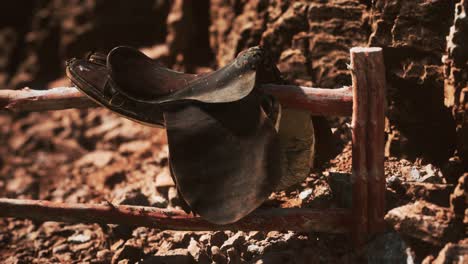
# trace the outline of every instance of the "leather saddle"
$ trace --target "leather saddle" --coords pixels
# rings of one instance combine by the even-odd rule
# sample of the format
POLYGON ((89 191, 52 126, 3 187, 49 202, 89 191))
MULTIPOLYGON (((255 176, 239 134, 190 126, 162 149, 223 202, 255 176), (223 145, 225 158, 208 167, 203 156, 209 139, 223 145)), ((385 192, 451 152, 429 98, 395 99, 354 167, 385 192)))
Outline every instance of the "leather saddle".
POLYGON ((163 67, 133 48, 116 47, 107 55, 93 54, 86 59, 73 59, 67 62, 67 75, 78 88, 96 102, 125 117, 144 124, 165 127, 167 131, 170 165, 176 185, 182 197, 193 211, 209 221, 218 224, 232 223, 247 215, 265 201, 278 184, 282 173, 279 137, 275 126, 278 122, 279 104, 272 98, 263 94, 257 88, 261 83, 281 81, 276 67, 267 58, 261 48, 255 47, 241 53, 233 62, 214 72, 200 75, 180 73, 163 67))

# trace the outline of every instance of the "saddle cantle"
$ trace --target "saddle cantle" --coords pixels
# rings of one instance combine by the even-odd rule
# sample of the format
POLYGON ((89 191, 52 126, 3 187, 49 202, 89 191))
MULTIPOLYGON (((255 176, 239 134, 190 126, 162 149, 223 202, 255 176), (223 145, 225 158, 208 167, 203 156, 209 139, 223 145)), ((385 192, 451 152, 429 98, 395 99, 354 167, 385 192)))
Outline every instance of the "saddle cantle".
MULTIPOLYGON (((73 60, 68 63, 67 73, 79 89, 99 103, 118 113, 136 121, 153 124, 160 124, 161 117, 157 115, 162 113, 169 143, 170 165, 178 188, 183 198, 194 212, 214 223, 223 224, 234 222, 246 215, 259 206, 273 191, 281 175, 278 137, 274 126, 261 105, 262 101, 269 101, 254 89, 262 78, 265 78, 263 67, 259 67, 263 61, 263 51, 259 48, 252 48, 240 54, 236 60, 222 69, 206 75, 192 75, 175 72, 160 66, 136 50, 124 47, 117 47, 108 54, 105 65, 99 60, 73 60)), ((270 117, 274 116, 273 111, 269 111, 270 117)))

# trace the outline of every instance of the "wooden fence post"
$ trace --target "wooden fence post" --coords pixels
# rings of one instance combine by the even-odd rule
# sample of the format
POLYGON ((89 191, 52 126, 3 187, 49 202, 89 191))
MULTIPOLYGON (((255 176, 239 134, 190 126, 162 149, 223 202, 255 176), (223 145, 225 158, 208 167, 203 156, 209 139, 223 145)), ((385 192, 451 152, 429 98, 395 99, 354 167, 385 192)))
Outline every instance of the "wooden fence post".
POLYGON ((382 49, 377 47, 365 48, 357 47, 350 50, 352 71, 353 91, 352 138, 353 142, 352 172, 353 198, 352 208, 353 216, 353 235, 355 246, 360 247, 365 243, 369 235, 382 230, 384 226, 383 218, 385 211, 385 187, 384 164, 384 125, 385 71, 383 62, 382 49))
POLYGON ((367 239, 368 229, 368 191, 367 187, 368 183, 366 147, 367 139, 367 132, 366 134, 368 115, 368 87, 366 69, 366 61, 365 52, 360 48, 352 48, 350 52, 353 93, 352 128, 352 171, 351 182, 353 187, 352 194, 352 212, 353 216, 352 223, 353 223, 352 234, 354 244, 357 248, 362 246, 367 239))
POLYGON ((369 118, 367 123, 368 127, 367 162, 368 160, 368 221, 370 234, 374 234, 383 231, 385 225, 384 221, 385 211, 385 190, 384 157, 385 136, 384 132, 385 122, 385 70, 381 48, 374 48, 374 50, 367 53, 367 62, 368 90, 369 88, 368 96, 369 118))

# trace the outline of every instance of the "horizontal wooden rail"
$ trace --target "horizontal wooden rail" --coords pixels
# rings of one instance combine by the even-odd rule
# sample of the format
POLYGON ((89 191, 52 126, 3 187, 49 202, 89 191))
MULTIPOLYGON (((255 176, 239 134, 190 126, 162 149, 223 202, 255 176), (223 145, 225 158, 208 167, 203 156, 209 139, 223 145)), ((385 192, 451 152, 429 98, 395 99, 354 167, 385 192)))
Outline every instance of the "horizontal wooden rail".
POLYGON ((4 110, 13 112, 32 111, 42 111, 59 110, 73 108, 88 108, 97 106, 95 103, 74 87, 59 87, 46 90, 34 90, 27 88, 19 90, 0 90, 0 110, 4 110))
POLYGON ((305 110, 309 111, 312 115, 335 116, 351 116, 353 100, 352 87, 345 87, 337 89, 315 88, 291 85, 281 85, 267 84, 261 86, 263 91, 274 96, 285 106, 292 108, 305 110))
POLYGON ((163 230, 183 230, 198 231, 221 230, 243 230, 248 231, 259 230, 263 231, 280 230, 286 230, 306 232, 317 232, 340 233, 349 232, 351 219, 350 211, 345 209, 335 209, 321 210, 306 208, 286 208, 258 209, 236 223, 225 225, 218 225, 210 223, 200 217, 177 210, 162 209, 151 207, 103 204, 81 204, 63 203, 40 200, 29 200, 0 198, 0 217, 7 217, 24 218, 43 221, 52 221, 74 223, 120 224, 131 226, 141 226, 157 228, 163 230))
MULTIPOLYGON (((338 116, 350 116, 352 111, 352 89, 348 87, 337 89, 312 88, 290 85, 280 85, 269 84, 260 86, 264 92, 277 97, 284 106, 292 108, 307 110, 313 115, 338 116)), ((43 111, 58 110, 72 108, 83 108, 96 107, 97 105, 86 96, 74 87, 59 87, 46 90, 34 90, 26 88, 21 90, 0 90, 0 110, 4 110, 13 112, 30 111, 43 111)))

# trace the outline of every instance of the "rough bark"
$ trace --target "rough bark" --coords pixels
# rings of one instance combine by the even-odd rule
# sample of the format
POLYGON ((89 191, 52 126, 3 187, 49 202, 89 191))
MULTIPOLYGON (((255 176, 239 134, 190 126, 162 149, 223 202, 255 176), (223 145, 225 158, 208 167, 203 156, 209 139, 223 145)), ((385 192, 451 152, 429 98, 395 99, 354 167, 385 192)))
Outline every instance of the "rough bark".
MULTIPOLYGON (((260 88, 266 93, 277 97, 285 106, 296 109, 307 110, 313 115, 336 116, 348 116, 351 114, 352 94, 349 87, 334 90, 290 85, 276 85, 271 84, 265 85, 260 88)), ((5 110, 13 112, 30 111, 38 111, 59 110, 73 108, 83 108, 94 107, 97 105, 74 87, 60 87, 47 90, 32 90, 28 88, 21 90, 0 90, 0 110, 5 110)))

